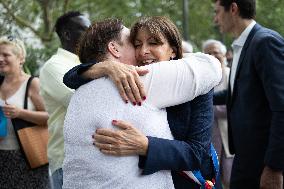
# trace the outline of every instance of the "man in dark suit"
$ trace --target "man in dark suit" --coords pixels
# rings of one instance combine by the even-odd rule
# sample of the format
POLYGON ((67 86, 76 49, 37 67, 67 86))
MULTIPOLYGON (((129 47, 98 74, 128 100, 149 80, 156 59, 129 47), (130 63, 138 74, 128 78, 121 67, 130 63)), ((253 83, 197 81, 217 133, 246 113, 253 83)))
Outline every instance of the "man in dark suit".
POLYGON ((255 11, 255 0, 215 0, 215 14, 214 21, 219 27, 221 33, 231 33, 235 39, 232 45, 234 54, 228 90, 214 95, 214 104, 221 104, 227 101, 227 105, 229 128, 229 140, 230 152, 235 154, 231 178, 231 189, 277 188, 282 189, 283 185, 284 155, 284 39, 276 32, 263 27, 258 24, 254 21, 255 11))

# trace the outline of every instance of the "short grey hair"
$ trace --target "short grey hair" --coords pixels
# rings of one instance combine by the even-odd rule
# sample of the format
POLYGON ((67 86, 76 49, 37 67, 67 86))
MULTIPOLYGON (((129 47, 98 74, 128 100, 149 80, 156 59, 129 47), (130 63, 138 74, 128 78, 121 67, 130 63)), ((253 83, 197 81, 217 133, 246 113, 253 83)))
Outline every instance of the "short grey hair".
POLYGON ((205 48, 210 45, 213 44, 214 44, 218 45, 222 54, 225 55, 227 51, 227 49, 225 45, 220 41, 213 39, 210 39, 206 40, 206 41, 202 43, 202 50, 204 53, 205 48))

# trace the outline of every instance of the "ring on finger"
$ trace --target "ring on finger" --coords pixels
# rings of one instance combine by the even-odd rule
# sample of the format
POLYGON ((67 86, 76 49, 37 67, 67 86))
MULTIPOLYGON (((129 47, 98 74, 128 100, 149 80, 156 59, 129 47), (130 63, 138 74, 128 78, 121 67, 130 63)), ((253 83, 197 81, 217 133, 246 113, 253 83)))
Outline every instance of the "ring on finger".
POLYGON ((130 91, 130 87, 129 86, 125 86, 124 88, 126 91, 130 91))
POLYGON ((109 144, 109 151, 111 151, 112 146, 113 145, 109 144))

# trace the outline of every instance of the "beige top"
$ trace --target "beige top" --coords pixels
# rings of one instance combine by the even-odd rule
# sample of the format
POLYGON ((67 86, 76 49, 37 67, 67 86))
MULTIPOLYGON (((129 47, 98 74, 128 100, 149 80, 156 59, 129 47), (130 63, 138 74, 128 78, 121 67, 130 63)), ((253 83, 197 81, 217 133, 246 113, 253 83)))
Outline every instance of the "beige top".
POLYGON ((70 99, 74 92, 74 91, 66 86, 63 82, 63 78, 64 74, 72 68, 80 63, 78 56, 72 53, 61 48, 59 48, 56 54, 51 57, 44 65, 40 72, 40 94, 42 95, 46 109, 49 114, 48 124, 49 138, 48 147, 48 151, 49 167, 52 173, 58 169, 62 167, 64 156, 63 126, 65 116, 70 99))

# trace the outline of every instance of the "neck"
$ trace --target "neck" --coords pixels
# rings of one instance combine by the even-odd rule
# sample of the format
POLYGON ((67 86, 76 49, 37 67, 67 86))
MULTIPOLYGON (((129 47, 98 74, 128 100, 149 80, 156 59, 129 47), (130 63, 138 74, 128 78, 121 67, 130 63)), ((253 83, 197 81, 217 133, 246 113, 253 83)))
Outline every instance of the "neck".
POLYGON ((75 54, 75 49, 70 48, 72 47, 67 46, 63 47, 65 46, 62 46, 63 49, 72 53, 75 54))
POLYGON ((18 73, 14 73, 14 72, 10 74, 5 74, 4 79, 5 77, 4 81, 8 83, 13 83, 21 80, 27 75, 21 70, 20 69, 20 74, 18 73))
POLYGON ((253 22, 253 19, 248 19, 238 18, 235 23, 235 27, 233 28, 235 28, 233 32, 233 36, 234 38, 238 38, 244 30, 248 27, 251 22, 253 22))
POLYGON ((106 54, 106 56, 105 60, 109 61, 120 62, 121 62, 120 59, 120 57, 116 57, 111 53, 110 52, 106 54))
POLYGON ((76 45, 74 44, 68 43, 67 41, 63 42, 62 40, 62 47, 63 49, 68 51, 74 54, 75 54, 76 45))

